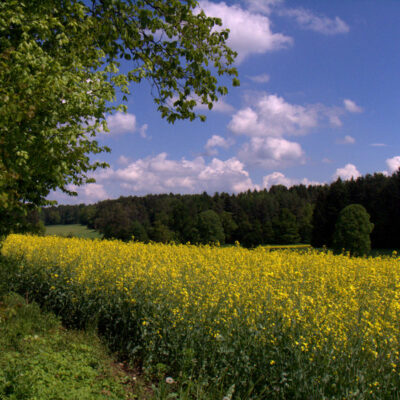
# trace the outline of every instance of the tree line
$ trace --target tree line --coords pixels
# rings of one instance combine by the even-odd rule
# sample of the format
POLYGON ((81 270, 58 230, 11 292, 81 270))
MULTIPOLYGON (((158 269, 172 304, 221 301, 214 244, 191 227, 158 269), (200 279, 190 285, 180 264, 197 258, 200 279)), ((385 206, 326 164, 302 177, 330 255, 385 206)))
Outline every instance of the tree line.
POLYGON ((167 194, 121 197, 115 200, 105 200, 92 205, 64 205, 42 208, 40 216, 45 225, 80 223, 98 231, 106 238, 115 238, 123 240, 130 240, 187 243, 207 243, 214 242, 232 244, 238 241, 243 245, 249 247, 265 244, 280 244, 309 243, 317 247, 327 246, 332 248, 333 242, 334 228, 341 210, 351 204, 359 204, 365 207, 374 226, 371 236, 371 243, 373 248, 398 248, 400 243, 400 171, 390 176, 380 174, 368 175, 349 181, 338 180, 328 185, 317 185, 313 186, 297 185, 290 188, 280 185, 259 191, 249 191, 238 194, 216 193, 212 196, 206 193, 190 195, 167 194))

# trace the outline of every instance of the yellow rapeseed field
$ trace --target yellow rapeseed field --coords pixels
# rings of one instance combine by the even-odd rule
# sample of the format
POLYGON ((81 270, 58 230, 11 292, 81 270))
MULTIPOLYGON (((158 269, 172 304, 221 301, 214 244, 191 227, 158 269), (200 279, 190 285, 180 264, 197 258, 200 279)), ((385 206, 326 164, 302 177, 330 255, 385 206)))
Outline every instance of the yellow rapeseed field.
POLYGON ((270 250, 261 247, 251 250, 238 247, 223 248, 207 246, 150 244, 10 235, 3 244, 2 255, 18 261, 14 281, 19 280, 19 289, 43 295, 59 310, 88 319, 94 316, 94 305, 115 315, 107 317, 117 325, 134 318, 132 331, 120 333, 121 344, 148 363, 165 363, 170 373, 207 374, 223 385, 236 384, 236 393, 242 393, 238 398, 369 398, 382 398, 382 393, 397 398, 399 385, 400 311, 400 261, 399 257, 356 258, 311 250, 270 250), (125 317, 115 318, 116 309, 125 317), (215 375, 224 376, 224 382, 219 382, 215 375), (88 305, 85 314, 83 302, 88 305))

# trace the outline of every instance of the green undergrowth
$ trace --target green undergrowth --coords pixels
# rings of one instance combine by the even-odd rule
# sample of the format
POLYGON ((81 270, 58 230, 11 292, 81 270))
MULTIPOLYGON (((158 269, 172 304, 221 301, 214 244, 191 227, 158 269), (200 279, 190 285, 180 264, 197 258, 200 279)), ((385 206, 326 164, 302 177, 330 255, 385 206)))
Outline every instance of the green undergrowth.
POLYGON ((83 400, 128 399, 133 398, 127 389, 127 384, 130 377, 115 366, 97 337, 89 332, 67 331, 61 325, 57 317, 49 313, 42 313, 37 303, 27 303, 24 298, 14 293, 8 293, 0 298, 0 400, 83 400))

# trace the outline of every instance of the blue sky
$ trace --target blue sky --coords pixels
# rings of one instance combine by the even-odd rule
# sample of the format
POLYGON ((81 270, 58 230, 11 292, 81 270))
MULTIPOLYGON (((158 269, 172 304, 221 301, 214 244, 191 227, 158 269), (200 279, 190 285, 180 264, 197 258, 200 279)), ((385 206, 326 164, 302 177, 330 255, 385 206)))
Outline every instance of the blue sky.
POLYGON ((396 0, 375 1, 359 0, 314 1, 272 0, 228 0, 224 2, 213 0, 201 0, 200 5, 208 15, 220 17, 231 32, 228 44, 239 54, 236 64, 241 84, 240 88, 230 88, 229 94, 219 101, 211 111, 202 110, 207 116, 206 123, 179 121, 170 126, 157 112, 147 83, 132 87, 127 105, 128 113, 108 116, 109 134, 99 133, 99 142, 112 148, 112 154, 100 156, 112 167, 95 173, 96 183, 76 188, 80 196, 72 198, 57 192, 48 197, 63 203, 95 202, 103 199, 129 195, 144 195, 150 193, 179 193, 224 192, 235 193, 251 189, 261 189, 276 184, 292 185, 297 184, 329 183, 339 176, 344 179, 376 172, 393 173, 400 165, 400 43, 400 2, 396 0))

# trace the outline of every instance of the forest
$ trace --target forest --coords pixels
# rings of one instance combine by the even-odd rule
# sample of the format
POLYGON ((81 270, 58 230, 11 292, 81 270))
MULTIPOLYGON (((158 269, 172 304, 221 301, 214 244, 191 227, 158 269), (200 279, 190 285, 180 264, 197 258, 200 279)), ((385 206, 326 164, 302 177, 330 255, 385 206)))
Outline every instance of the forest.
POLYGON ((101 201, 95 204, 63 205, 42 208, 38 216, 45 225, 80 223, 98 231, 106 238, 114 238, 127 241, 132 239, 145 242, 208 243, 232 244, 237 241, 246 248, 266 244, 280 244, 309 243, 316 247, 331 246, 335 224, 341 210, 351 204, 360 204, 365 207, 374 226, 371 236, 371 248, 398 248, 400 243, 400 170, 389 177, 379 173, 347 181, 339 179, 328 185, 310 186, 298 185, 287 188, 281 185, 273 186, 268 190, 252 191, 236 194, 216 193, 212 196, 206 193, 189 195, 167 194, 122 197, 118 199, 101 201))

